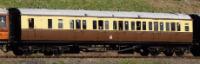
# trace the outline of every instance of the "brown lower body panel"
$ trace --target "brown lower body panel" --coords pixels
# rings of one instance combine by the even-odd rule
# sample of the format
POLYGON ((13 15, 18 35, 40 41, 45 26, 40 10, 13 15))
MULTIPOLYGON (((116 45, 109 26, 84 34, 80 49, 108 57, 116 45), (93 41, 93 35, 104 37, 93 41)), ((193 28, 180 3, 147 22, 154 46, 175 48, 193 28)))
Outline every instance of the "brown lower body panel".
POLYGON ((123 41, 136 42, 134 41, 141 42, 161 42, 159 43, 166 42, 175 42, 184 43, 188 42, 191 43, 192 41, 192 32, 155 32, 137 31, 102 31, 84 30, 56 30, 50 29, 52 30, 33 29, 31 30, 27 29, 23 29, 22 32, 21 39, 24 40, 30 40, 47 41, 80 41, 123 41))

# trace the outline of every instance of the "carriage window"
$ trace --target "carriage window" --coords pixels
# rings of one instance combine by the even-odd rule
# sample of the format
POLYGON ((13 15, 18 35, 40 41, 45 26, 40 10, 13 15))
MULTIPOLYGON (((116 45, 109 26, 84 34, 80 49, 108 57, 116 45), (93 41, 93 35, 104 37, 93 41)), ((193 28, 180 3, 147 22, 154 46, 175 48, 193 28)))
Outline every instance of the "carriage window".
POLYGON ((154 22, 154 31, 158 31, 158 22, 154 22))
POLYGON ((189 26, 185 26, 185 31, 189 31, 189 26))
POLYGON ((177 31, 181 31, 180 23, 177 23, 177 31))
POLYGON ((99 20, 98 23, 99 28, 100 30, 103 29, 104 24, 103 26, 103 20, 99 20))
POLYGON ((48 19, 48 28, 52 28, 52 19, 48 19))
POLYGON ((70 23, 70 29, 74 29, 74 20, 71 20, 70 23))
POLYGON ((187 23, 185 23, 185 31, 189 31, 189 24, 187 23))
POLYGON ((135 22, 133 20, 131 23, 131 30, 135 30, 135 22))
POLYGON ((63 20, 62 19, 58 19, 58 28, 63 28, 63 20))
POLYGON ((34 18, 29 18, 28 20, 29 24, 29 28, 32 29, 34 28, 34 18))
POLYGON ((97 29, 97 21, 95 20, 93 20, 93 29, 97 29))
POLYGON ((113 30, 116 30, 117 28, 117 21, 113 21, 113 30))
POLYGON ((173 31, 177 30, 175 28, 175 23, 173 21, 171 24, 171 30, 173 31))
POLYGON ((87 26, 86 20, 82 20, 82 26, 84 30, 85 28, 86 30, 87 26))
POLYGON ((5 28, 6 27, 6 23, 5 16, 0 16, 0 27, 5 28))
POLYGON ((142 22, 138 21, 137 20, 136 25, 137 30, 141 30, 141 23, 142 22))
POLYGON ((152 30, 152 22, 149 22, 149 30, 152 30))
POLYGON ((160 22, 160 31, 163 31, 164 30, 164 26, 163 22, 160 22))
POLYGON ((167 21, 166 26, 166 31, 169 31, 170 29, 170 25, 167 21))
POLYGON ((146 30, 146 22, 143 22, 142 25, 143 28, 141 29, 146 30))
POLYGON ((81 20, 76 20, 76 29, 81 29, 81 20))
POLYGON ((122 30, 123 30, 123 21, 119 21, 118 26, 120 27, 117 29, 122 30))
POLYGON ((129 22, 127 21, 125 21, 125 30, 128 30, 129 28, 129 22))
POLYGON ((105 21, 105 29, 108 30, 109 28, 109 22, 107 21, 105 21))

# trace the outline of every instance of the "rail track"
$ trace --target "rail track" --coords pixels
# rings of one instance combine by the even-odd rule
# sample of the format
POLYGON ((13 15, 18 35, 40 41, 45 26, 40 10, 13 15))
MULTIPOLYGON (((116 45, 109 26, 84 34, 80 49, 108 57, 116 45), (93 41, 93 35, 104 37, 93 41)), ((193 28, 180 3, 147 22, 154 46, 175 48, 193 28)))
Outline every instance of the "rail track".
POLYGON ((146 56, 142 56, 137 53, 133 54, 120 54, 113 52, 106 52, 102 53, 94 52, 90 52, 88 53, 84 53, 74 54, 72 53, 68 54, 64 54, 57 56, 58 55, 48 56, 44 56, 43 54, 37 53, 39 54, 30 55, 20 56, 16 56, 12 54, 6 54, 0 55, 0 58, 179 58, 194 59, 200 59, 200 57, 196 57, 192 56, 193 55, 189 53, 185 53, 185 55, 180 57, 175 55, 169 57, 164 55, 163 53, 162 55, 162 53, 157 56, 150 56, 152 55, 146 56))

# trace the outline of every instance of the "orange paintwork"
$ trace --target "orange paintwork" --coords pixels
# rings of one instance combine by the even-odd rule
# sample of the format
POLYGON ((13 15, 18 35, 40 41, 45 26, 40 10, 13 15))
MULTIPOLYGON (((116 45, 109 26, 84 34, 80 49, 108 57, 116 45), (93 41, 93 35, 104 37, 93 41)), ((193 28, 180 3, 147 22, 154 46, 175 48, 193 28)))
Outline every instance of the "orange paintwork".
POLYGON ((8 32, 0 32, 0 40, 8 40, 8 32))

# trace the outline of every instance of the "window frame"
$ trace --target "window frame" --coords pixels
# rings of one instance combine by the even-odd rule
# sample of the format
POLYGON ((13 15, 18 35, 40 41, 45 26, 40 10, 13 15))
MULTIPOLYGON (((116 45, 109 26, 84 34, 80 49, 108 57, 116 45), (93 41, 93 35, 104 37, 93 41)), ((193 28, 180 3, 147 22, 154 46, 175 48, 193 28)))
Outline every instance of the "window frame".
POLYGON ((159 22, 154 22, 154 31, 159 31, 159 22))
POLYGON ((59 29, 63 29, 63 19, 58 19, 58 27, 59 29))
POLYGON ((7 26, 6 16, 0 16, 0 20, 1 18, 0 22, 1 26, 0 24, 0 28, 6 28, 7 26))
POLYGON ((82 20, 82 29, 85 30, 87 29, 87 21, 86 20, 82 20))
POLYGON ((164 22, 160 22, 159 25, 160 23, 160 31, 164 31, 164 22))
POLYGON ((129 22, 127 21, 124 22, 125 28, 125 30, 129 30, 129 22))
POLYGON ((104 20, 98 20, 98 28, 99 30, 103 30, 104 28, 104 20), (100 24, 100 22, 101 22, 101 23, 100 24), (101 25, 101 26, 100 27, 100 25, 101 25))
POLYGON ((171 31, 176 31, 176 23, 174 22, 169 23, 171 24, 171 31))
POLYGON ((70 20, 70 29, 74 29, 73 30, 75 29, 75 25, 74 21, 76 20, 70 20))
POLYGON ((34 18, 28 18, 28 28, 30 29, 34 29, 36 27, 34 26, 35 24, 34 25, 35 21, 34 18))
POLYGON ((80 19, 76 19, 75 23, 76 25, 75 24, 76 28, 77 29, 81 29, 81 20, 80 19))
POLYGON ((142 23, 142 30, 146 30, 146 22, 144 20, 142 23))
POLYGON ((131 30, 135 30, 135 21, 131 21, 131 30))
POLYGON ((123 21, 119 20, 121 21, 118 21, 118 30, 124 30, 124 26, 123 23, 124 25, 123 21))
POLYGON ((178 21, 176 27, 177 25, 177 31, 181 31, 181 25, 178 21))
POLYGON ((93 20, 93 29, 96 30, 97 28, 97 20, 93 20), (95 23, 95 24, 94 25, 94 23, 95 23))
POLYGON ((190 30, 190 28, 189 23, 185 23, 185 27, 184 25, 185 31, 189 32, 190 30))
POLYGON ((149 23, 149 30, 152 31, 153 29, 153 22, 149 21, 151 22, 147 22, 149 23))
POLYGON ((168 22, 165 23, 166 29, 166 31, 171 31, 170 23, 168 22))
POLYGON ((107 20, 103 22, 106 24, 104 24, 105 26, 105 30, 109 30, 109 21, 107 20))
POLYGON ((113 30, 118 30, 117 25, 118 27, 117 23, 118 25, 117 21, 113 21, 113 30))
POLYGON ((53 28, 53 24, 52 19, 48 19, 48 29, 52 29, 53 28))
POLYGON ((136 21, 136 30, 141 30, 141 21, 136 21))

